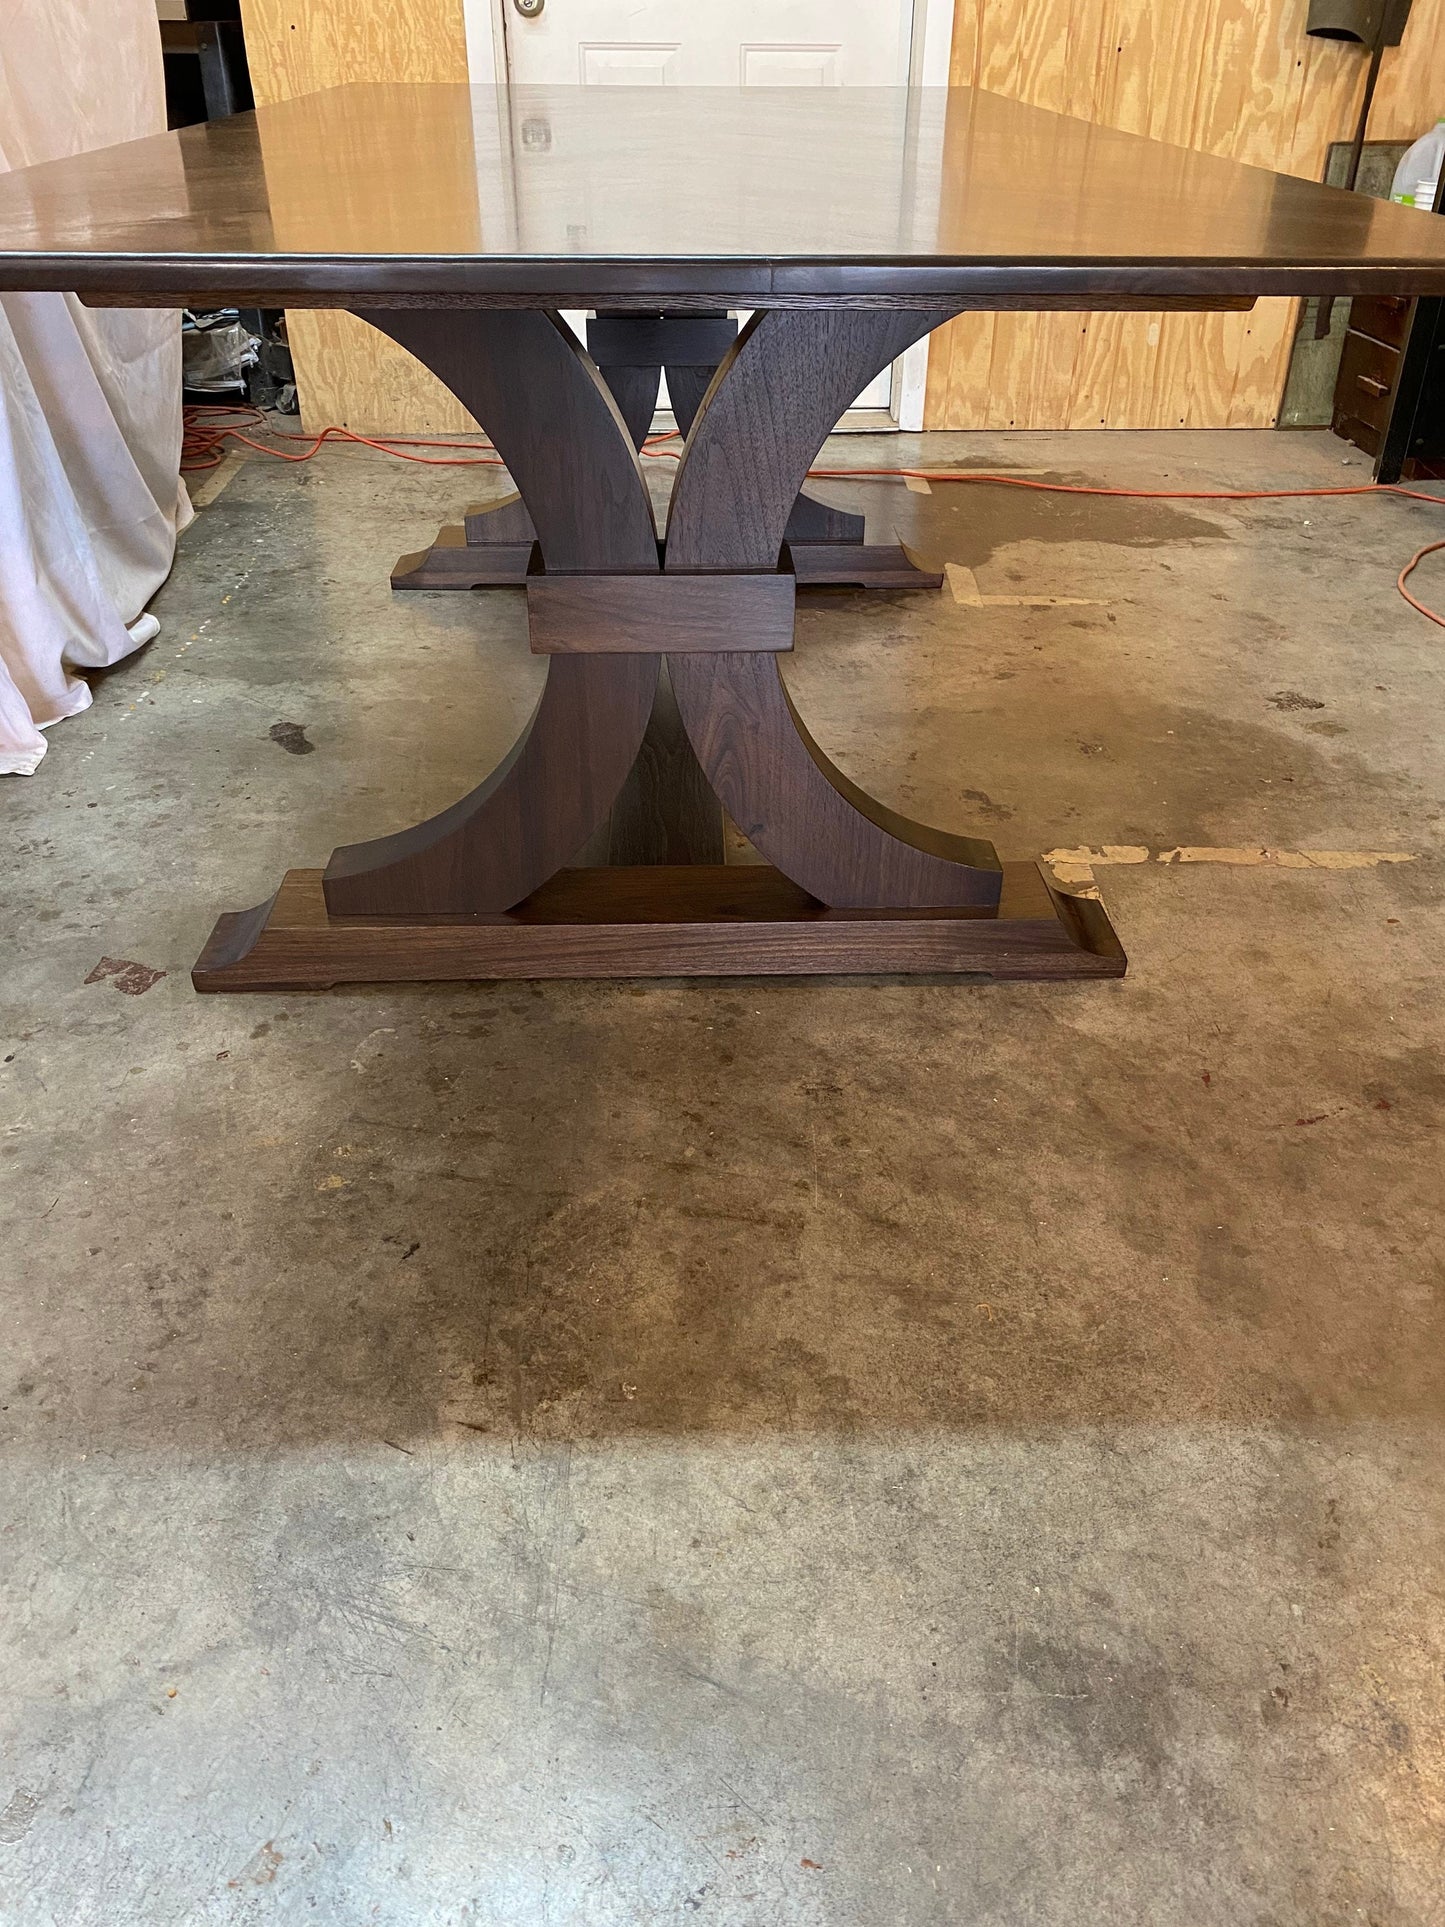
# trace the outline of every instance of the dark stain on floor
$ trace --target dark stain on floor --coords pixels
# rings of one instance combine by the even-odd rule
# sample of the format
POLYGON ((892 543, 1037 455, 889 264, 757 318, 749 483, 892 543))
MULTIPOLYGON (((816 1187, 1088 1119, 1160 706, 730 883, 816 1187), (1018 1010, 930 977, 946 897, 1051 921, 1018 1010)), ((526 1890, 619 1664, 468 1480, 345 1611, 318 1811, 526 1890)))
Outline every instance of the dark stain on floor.
MULTIPOLYGON (((915 494, 888 480, 851 483, 845 498, 838 483, 818 490, 868 516, 870 541, 888 541, 890 528, 930 560, 947 559, 977 569, 1003 548, 1022 541, 1058 544, 1079 542, 1140 549, 1231 540, 1231 531, 1217 518, 1163 501, 1126 497, 1056 494, 1045 490, 984 483, 934 483, 930 495, 915 494)), ((1021 480, 1087 486, 1088 478, 1080 472, 1047 471, 1021 480)))
POLYGON ((272 725, 268 733, 270 740, 294 756, 312 753, 316 746, 308 740, 306 733, 307 726, 290 721, 280 721, 272 725))

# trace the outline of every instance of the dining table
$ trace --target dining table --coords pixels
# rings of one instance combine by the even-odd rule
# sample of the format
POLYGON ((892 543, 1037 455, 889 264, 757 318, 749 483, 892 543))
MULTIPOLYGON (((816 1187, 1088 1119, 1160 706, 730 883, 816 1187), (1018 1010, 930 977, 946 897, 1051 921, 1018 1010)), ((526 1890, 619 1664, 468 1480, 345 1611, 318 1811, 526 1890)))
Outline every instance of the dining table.
POLYGON ((198 991, 308 988, 396 980, 925 973, 961 979, 1119 977, 1127 961, 1103 906, 1030 860, 1005 861, 978 832, 916 821, 866 792, 812 736, 788 685, 797 595, 825 582, 936 593, 937 574, 897 542, 871 542, 863 518, 813 493, 807 478, 826 439, 866 385, 931 332, 965 311, 1248 310, 1261 296, 1445 295, 1445 223, 1426 214, 963 88, 629 88, 383 83, 346 85, 0 176, 0 290, 62 290, 91 305, 346 309, 402 347, 464 404, 504 463, 516 491, 395 571, 397 589, 507 587, 525 599, 530 648, 547 662, 537 705, 500 764, 429 820, 336 848, 324 870, 291 869, 267 902, 221 915, 192 972, 198 991), (639 459, 664 375, 684 442, 661 527, 639 459), (728 862, 727 818, 760 860, 728 862), (562 311, 586 313, 586 344, 562 311))

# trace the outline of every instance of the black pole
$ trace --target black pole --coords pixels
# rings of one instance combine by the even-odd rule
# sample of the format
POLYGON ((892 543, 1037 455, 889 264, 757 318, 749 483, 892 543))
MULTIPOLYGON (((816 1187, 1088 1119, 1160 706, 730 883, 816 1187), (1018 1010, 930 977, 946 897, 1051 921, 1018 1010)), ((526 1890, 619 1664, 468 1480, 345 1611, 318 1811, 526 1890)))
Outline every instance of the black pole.
MULTIPOLYGON (((1378 80, 1385 42, 1385 22, 1383 14, 1375 30, 1362 103, 1344 185, 1345 191, 1354 191, 1357 182, 1369 117, 1378 80)), ((1332 296, 1321 297, 1317 307, 1314 334, 1315 340, 1322 340, 1330 334, 1334 301, 1332 296)))
POLYGON ((1362 104, 1345 183, 1346 190, 1353 190, 1356 186, 1369 117, 1377 84, 1384 47, 1384 23, 1382 19, 1371 54, 1362 104))

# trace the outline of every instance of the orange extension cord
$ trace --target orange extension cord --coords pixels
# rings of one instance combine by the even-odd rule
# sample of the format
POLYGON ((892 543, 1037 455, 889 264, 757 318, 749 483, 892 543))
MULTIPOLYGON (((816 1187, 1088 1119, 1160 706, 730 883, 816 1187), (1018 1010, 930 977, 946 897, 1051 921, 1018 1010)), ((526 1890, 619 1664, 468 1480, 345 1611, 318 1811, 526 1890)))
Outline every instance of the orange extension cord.
MULTIPOLYGON (((223 460, 227 440, 288 463, 308 463, 328 441, 358 444, 407 461, 436 466, 506 466, 495 453, 478 452, 478 443, 453 439, 402 436, 371 438, 334 425, 309 436, 269 429, 264 412, 251 406, 204 405, 186 408, 181 467, 187 474, 214 468, 223 460), (243 416, 247 427, 266 429, 274 440, 305 442, 305 452, 291 453, 255 440, 234 422, 211 418, 243 416), (467 456, 429 456, 409 452, 417 448, 468 449, 467 456)), ((1384 493, 1445 506, 1445 497, 1395 484, 1372 483, 1303 489, 1207 490, 1147 490, 1047 482, 1008 474, 915 468, 871 467, 863 468, 815 468, 808 472, 815 477, 917 479, 948 484, 986 484, 1070 495, 1168 500, 1243 501, 1359 496, 1384 493)), ((1444 628, 1445 617, 1419 600, 1405 585, 1423 558, 1445 548, 1444 539, 1421 546, 1396 577, 1398 592, 1414 610, 1444 628)), ((653 459, 678 459, 680 451, 656 446, 680 438, 675 430, 647 438, 641 453, 653 459)))

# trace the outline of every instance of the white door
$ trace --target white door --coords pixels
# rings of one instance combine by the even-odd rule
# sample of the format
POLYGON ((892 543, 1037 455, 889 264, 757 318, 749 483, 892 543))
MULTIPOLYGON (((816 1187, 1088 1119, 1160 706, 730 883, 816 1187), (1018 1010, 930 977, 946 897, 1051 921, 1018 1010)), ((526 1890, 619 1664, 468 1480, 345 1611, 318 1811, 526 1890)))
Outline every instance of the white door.
POLYGON ((539 12, 530 12, 537 0, 504 0, 507 72, 522 84, 814 85, 901 85, 909 80, 913 0, 544 0, 539 12))
MULTIPOLYGON (((474 81, 510 80, 519 84, 874 86, 946 81, 953 0, 541 0, 466 0, 469 56, 474 81)), ((920 427, 927 343, 878 376, 857 400, 849 425, 920 427)), ((581 313, 566 317, 581 333, 581 313)))

